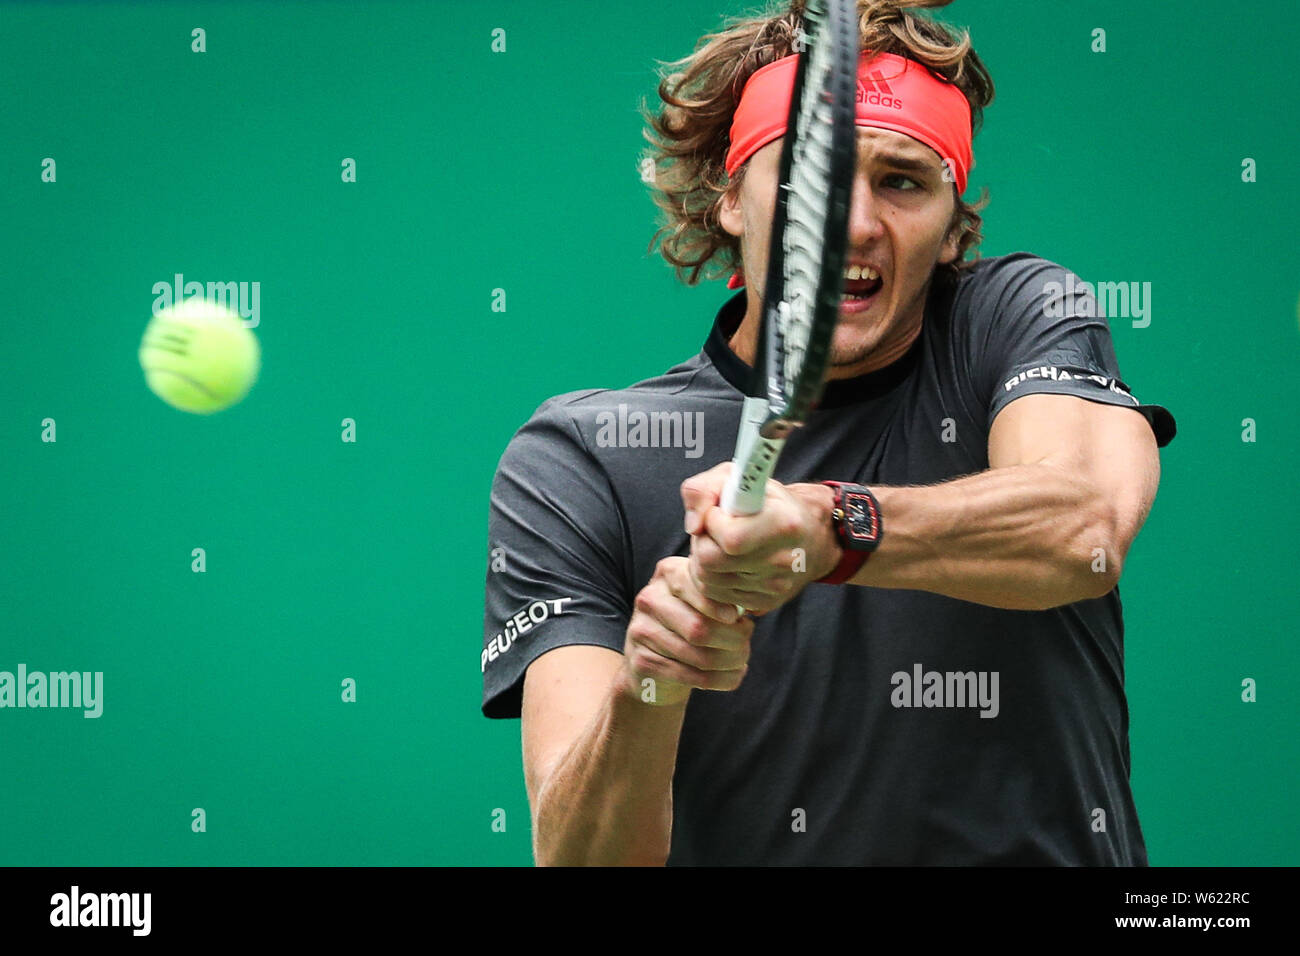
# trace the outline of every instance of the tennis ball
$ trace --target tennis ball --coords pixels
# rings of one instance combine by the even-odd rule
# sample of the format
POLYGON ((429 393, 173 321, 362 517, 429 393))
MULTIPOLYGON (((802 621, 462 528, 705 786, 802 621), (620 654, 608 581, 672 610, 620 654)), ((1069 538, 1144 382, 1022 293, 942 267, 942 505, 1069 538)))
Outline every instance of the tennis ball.
POLYGON ((223 306, 199 297, 192 297, 165 308, 155 314, 145 330, 139 352, 139 360, 149 388, 164 401, 182 411, 207 414, 225 409, 241 400, 256 381, 260 370, 260 349, 257 339, 238 314, 223 306))

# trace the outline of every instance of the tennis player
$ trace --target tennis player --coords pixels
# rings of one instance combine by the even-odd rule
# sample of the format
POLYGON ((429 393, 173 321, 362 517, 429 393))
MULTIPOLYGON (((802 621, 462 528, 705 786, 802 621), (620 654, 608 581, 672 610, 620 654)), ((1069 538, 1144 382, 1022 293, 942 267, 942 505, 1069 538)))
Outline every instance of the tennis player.
POLYGON ((657 150, 656 198, 669 218, 654 240, 688 285, 712 269, 728 273, 734 294, 719 307, 699 353, 661 375, 619 391, 584 389, 545 401, 505 449, 491 492, 483 668, 485 715, 522 720, 524 766, 538 864, 660 864, 1145 865, 1148 857, 1131 792, 1119 574, 1157 493, 1160 448, 1176 433, 1167 409, 1138 401, 1121 378, 1107 323, 1091 294, 1067 269, 1026 252, 979 259, 980 209, 962 201, 973 162, 972 141, 994 86, 967 37, 907 9, 943 2, 863 2, 857 114, 858 153, 849 227, 847 290, 823 401, 787 444, 758 516, 729 517, 718 505, 731 458, 757 335, 780 149, 800 35, 798 10, 739 20, 707 38, 664 79, 649 135, 657 150))

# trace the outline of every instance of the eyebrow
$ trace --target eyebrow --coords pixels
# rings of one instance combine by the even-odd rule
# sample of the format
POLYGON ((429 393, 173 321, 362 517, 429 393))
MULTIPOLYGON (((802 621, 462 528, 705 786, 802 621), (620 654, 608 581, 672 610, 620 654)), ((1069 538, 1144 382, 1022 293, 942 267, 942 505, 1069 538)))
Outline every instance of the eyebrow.
POLYGON ((917 159, 893 153, 877 153, 874 158, 884 165, 907 170, 926 172, 935 172, 936 164, 925 160, 917 159))

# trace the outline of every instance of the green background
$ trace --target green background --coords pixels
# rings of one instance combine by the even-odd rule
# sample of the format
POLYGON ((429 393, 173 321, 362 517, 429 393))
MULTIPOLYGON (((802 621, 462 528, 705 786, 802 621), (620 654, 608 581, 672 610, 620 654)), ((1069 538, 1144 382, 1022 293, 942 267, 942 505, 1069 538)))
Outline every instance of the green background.
MULTIPOLYGON (((6 372, 0 379, 0 669, 104 671, 106 704, 97 721, 74 710, 0 710, 0 865, 529 864, 532 855, 516 722, 481 717, 480 663, 488 484, 510 435, 550 394, 649 378, 695 352, 725 291, 720 282, 687 289, 647 246, 657 216, 639 176, 641 97, 654 98, 654 63, 687 54, 698 36, 754 4, 673 0, 639 3, 519 0, 510 3, 20 4, 0 7, 4 122, 0 137, 0 296, 6 372), (178 413, 146 391, 135 354, 159 280, 260 281, 263 377, 241 406, 209 418, 178 413), (207 30, 207 53, 190 52, 191 28, 207 30), (342 158, 357 159, 358 182, 340 182, 342 158), (193 547, 207 549, 207 573, 189 570, 193 547), (358 702, 339 701, 344 677, 358 681, 358 702), (192 808, 207 811, 207 833, 190 832, 192 808), (40 182, 43 158, 57 160, 57 183, 40 182), (340 441, 342 420, 357 421, 357 443, 340 441), (506 30, 506 53, 491 52, 491 30, 506 30), (45 418, 57 422, 57 443, 40 440, 45 418), (507 290, 507 311, 491 310, 495 288, 507 290)), ((1253 3, 1225 21, 1221 4, 959 0, 944 18, 968 27, 996 82, 967 196, 989 186, 984 255, 1029 249, 1090 279, 1152 282, 1152 324, 1111 323, 1124 379, 1142 400, 1166 404, 1180 423, 1153 513, 1133 548, 1123 577, 1134 789, 1153 865, 1283 865, 1297 862, 1296 448, 1297 270, 1293 45, 1300 19, 1291 0, 1253 3), (1258 703, 1240 701, 1242 679, 1258 681, 1258 703), (1258 182, 1241 181, 1242 158, 1258 161, 1258 182), (1107 52, 1090 52, 1096 27, 1107 30, 1107 52), (1241 441, 1244 418, 1257 421, 1258 441, 1241 441)))

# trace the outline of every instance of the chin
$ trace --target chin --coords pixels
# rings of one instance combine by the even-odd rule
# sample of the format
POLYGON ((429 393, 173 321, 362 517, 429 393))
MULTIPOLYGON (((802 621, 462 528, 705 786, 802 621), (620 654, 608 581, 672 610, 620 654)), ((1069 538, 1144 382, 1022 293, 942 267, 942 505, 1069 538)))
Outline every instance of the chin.
POLYGON ((840 367, 853 365, 864 361, 879 344, 882 337, 880 327, 874 324, 865 329, 841 324, 837 329, 831 344, 830 355, 830 365, 840 367))
POLYGON ((830 357, 830 367, 835 368, 845 368, 860 364, 869 358, 875 347, 874 343, 870 344, 859 344, 847 347, 836 346, 832 349, 830 357))

